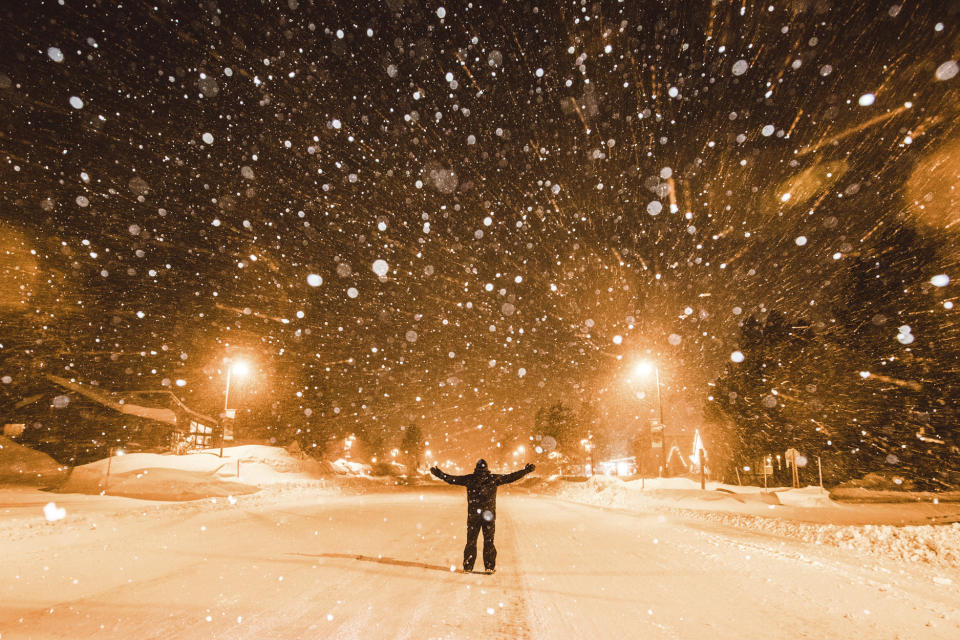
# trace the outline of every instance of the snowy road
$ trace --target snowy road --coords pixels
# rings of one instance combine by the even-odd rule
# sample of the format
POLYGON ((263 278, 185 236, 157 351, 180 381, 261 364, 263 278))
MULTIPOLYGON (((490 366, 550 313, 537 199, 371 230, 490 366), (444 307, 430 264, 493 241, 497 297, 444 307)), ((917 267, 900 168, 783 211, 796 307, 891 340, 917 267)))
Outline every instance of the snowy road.
POLYGON ((829 549, 648 513, 617 512, 523 494, 500 495, 497 533, 499 557, 497 575, 451 573, 450 566, 459 566, 466 509, 461 491, 430 489, 361 496, 281 498, 278 503, 259 496, 231 505, 166 509, 103 520, 95 529, 87 525, 5 541, 0 574, 0 638, 590 638, 960 638, 957 585, 936 585, 921 570, 889 571, 829 549))

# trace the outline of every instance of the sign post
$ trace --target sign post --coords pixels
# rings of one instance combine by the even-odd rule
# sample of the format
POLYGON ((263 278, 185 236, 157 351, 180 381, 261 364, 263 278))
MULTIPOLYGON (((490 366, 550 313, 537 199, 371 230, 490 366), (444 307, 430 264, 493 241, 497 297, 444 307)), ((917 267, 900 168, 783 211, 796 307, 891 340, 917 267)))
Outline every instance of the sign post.
POLYGON ((108 463, 106 473, 106 479, 104 485, 104 491, 108 490, 112 459, 114 452, 114 448, 110 446, 108 453, 108 463))
POLYGON ((767 489, 767 477, 768 475, 772 476, 773 470, 772 460, 769 456, 763 459, 763 465, 764 489, 767 489))

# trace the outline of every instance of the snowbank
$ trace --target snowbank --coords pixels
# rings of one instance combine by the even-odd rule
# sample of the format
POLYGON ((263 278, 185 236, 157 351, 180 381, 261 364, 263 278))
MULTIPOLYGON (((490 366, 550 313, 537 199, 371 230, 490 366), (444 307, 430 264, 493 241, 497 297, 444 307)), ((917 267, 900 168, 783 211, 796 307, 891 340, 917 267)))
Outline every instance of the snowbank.
POLYGON ((237 495, 253 492, 262 487, 294 484, 326 486, 322 479, 329 474, 361 475, 367 466, 341 460, 325 463, 293 454, 284 448, 264 445, 242 445, 224 448, 223 458, 219 457, 219 449, 197 451, 182 455, 147 453, 122 454, 73 468, 66 482, 56 490, 61 493, 101 494, 155 500, 186 500, 237 495))
POLYGON ((955 503, 960 502, 960 491, 938 493, 928 492, 913 492, 894 490, 871 489, 862 487, 846 487, 831 489, 830 498, 846 502, 865 503, 878 503, 949 502, 955 503))
POLYGON ((329 464, 335 473, 346 475, 370 475, 371 471, 371 465, 347 460, 341 458, 329 464))
POLYGON ((708 483, 708 491, 700 491, 698 483, 685 479, 663 479, 623 481, 613 477, 595 476, 586 482, 551 482, 540 484, 538 490, 575 502, 613 508, 654 510, 688 518, 695 518, 817 544, 829 545, 890 558, 946 567, 960 567, 960 515, 955 504, 918 503, 908 504, 837 504, 819 487, 764 490, 754 487, 742 487, 708 483), (878 522, 864 525, 863 520, 878 522))
POLYGON ((56 487, 57 492, 177 501, 237 495, 253 492, 262 487, 299 485, 326 488, 331 484, 340 484, 350 488, 350 479, 370 481, 370 465, 345 460, 321 461, 275 446, 250 444, 224 448, 221 458, 219 448, 190 452, 184 455, 149 453, 118 453, 111 457, 70 469, 60 466, 49 456, 23 446, 5 437, 0 437, 0 483, 34 484, 47 488, 56 487), (328 483, 331 476, 342 478, 345 482, 328 483))
POLYGON ((891 559, 925 563, 936 566, 960 568, 960 523, 955 522, 947 525, 864 525, 860 526, 825 524, 812 524, 780 519, 722 513, 700 512, 699 517, 729 526, 734 526, 797 539, 816 544, 830 545, 859 552, 883 556, 891 559))
POLYGON ((28 484, 46 487, 55 486, 63 481, 67 474, 67 468, 58 464, 54 459, 43 453, 21 445, 6 437, 0 436, 0 484, 28 484))
POLYGON ((776 490, 776 495, 782 504, 791 506, 813 508, 830 508, 836 506, 829 493, 817 486, 812 486, 808 487, 795 489, 780 489, 776 490))
POLYGON ((661 478, 624 481, 614 476, 595 475, 584 482, 571 484, 564 482, 554 486, 561 487, 565 497, 603 506, 623 506, 628 503, 634 503, 655 500, 689 503, 691 507, 695 506, 715 508, 721 503, 740 504, 755 503, 760 505, 781 503, 776 494, 750 488, 746 491, 738 491, 739 487, 734 488, 714 482, 707 483, 707 491, 701 490, 699 483, 687 478, 661 478))
POLYGON ((103 493, 108 495, 149 500, 182 501, 216 497, 227 497, 258 492, 258 487, 242 483, 223 480, 212 473, 206 473, 166 468, 147 468, 112 475, 108 478, 89 478, 85 481, 71 477, 58 491, 74 493, 103 493))

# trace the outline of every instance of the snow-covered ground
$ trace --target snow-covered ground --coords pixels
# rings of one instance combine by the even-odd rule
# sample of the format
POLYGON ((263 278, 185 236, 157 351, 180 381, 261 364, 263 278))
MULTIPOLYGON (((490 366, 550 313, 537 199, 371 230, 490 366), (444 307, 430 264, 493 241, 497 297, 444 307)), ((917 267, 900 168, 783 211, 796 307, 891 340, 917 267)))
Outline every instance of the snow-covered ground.
MULTIPOLYGON (((297 486, 290 490, 275 488, 235 499, 171 504, 126 500, 126 513, 117 516, 118 504, 89 513, 92 497, 65 505, 65 517, 5 544, 5 561, 0 568, 0 632, 3 638, 565 638, 604 637, 685 638, 800 637, 955 638, 959 632, 957 573, 909 563, 865 562, 840 550, 651 511, 626 512, 586 506, 518 491, 501 497, 498 522, 499 572, 493 576, 450 572, 459 565, 464 525, 464 496, 454 488, 403 489, 345 496, 297 486)), ((43 517, 40 503, 24 507, 43 517)))
MULTIPOLYGON (((581 483, 546 481, 501 492, 497 526, 498 572, 492 576, 456 573, 463 545, 465 500, 461 489, 433 483, 417 487, 396 487, 385 481, 341 475, 310 476, 283 449, 228 452, 241 462, 240 481, 260 491, 187 501, 144 500, 93 493, 52 493, 28 486, 0 488, 0 533, 4 540, 4 562, 0 563, 0 638, 558 638, 604 637, 685 638, 801 637, 960 638, 960 564, 952 546, 930 547, 939 530, 959 538, 956 525, 849 525, 851 519, 883 519, 885 505, 837 505, 815 490, 777 491, 775 496, 739 487, 713 487, 705 494, 685 480, 645 481, 643 488, 604 477, 581 483), (846 543, 802 535, 805 530, 853 535, 846 543), (893 541, 926 549, 921 553, 896 552, 893 541), (914 539, 887 531, 919 531, 914 539), (870 541, 883 530, 884 545, 870 541), (732 498, 717 488, 741 491, 732 498)), ((210 475, 212 485, 237 481, 222 469, 194 466, 213 455, 194 454, 177 469, 156 466, 173 456, 113 459, 110 473, 141 475, 136 488, 147 493, 168 492, 177 473, 210 475)), ((898 505, 902 518, 921 517, 902 509, 948 509, 949 505, 898 505)))

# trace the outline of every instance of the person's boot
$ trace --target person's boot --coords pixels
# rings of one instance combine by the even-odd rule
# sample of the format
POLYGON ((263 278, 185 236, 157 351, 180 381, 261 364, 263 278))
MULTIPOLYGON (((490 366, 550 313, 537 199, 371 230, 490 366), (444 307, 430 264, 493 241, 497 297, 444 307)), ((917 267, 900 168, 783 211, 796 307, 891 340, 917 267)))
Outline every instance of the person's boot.
POLYGON ((495 573, 497 569, 493 568, 485 568, 484 573, 487 575, 491 575, 495 573))

